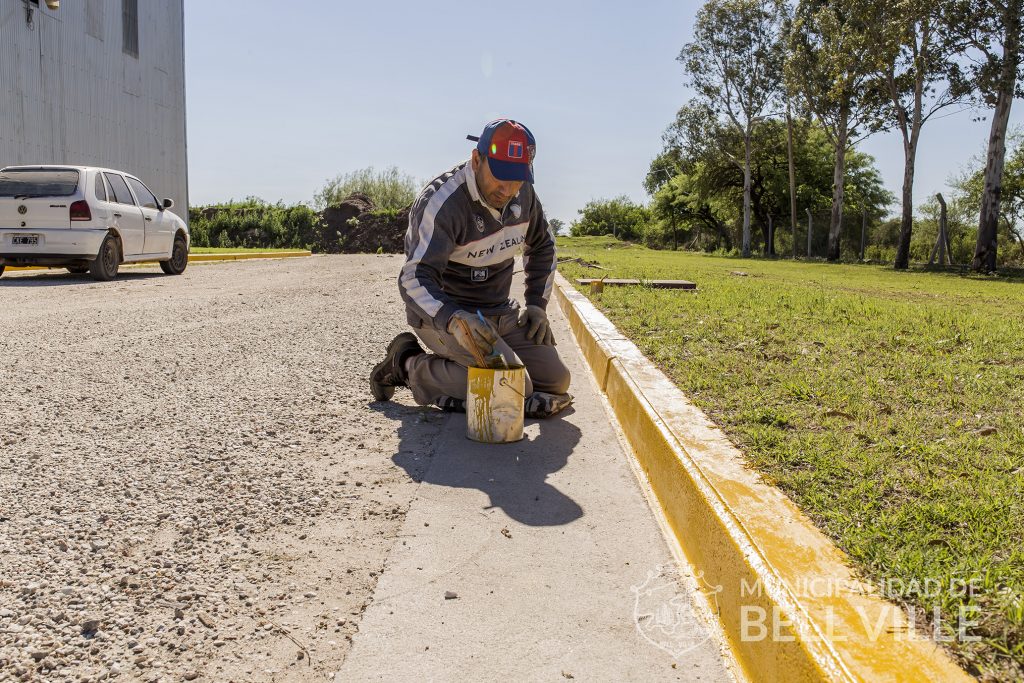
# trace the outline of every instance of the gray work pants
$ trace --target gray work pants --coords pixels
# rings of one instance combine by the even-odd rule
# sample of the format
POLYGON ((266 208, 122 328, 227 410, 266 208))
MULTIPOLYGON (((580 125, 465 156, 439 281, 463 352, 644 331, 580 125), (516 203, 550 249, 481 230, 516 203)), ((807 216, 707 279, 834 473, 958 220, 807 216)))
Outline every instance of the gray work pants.
MULTIPOLYGON (((477 365, 471 353, 463 348, 451 334, 426 326, 413 330, 431 353, 415 356, 410 363, 407 383, 419 405, 437 404, 440 398, 447 396, 465 400, 467 393, 467 367, 477 365)), ((566 394, 570 383, 570 372, 559 357, 555 347, 537 344, 526 338, 527 326, 518 327, 518 310, 501 316, 486 316, 497 328, 500 338, 496 347, 508 361, 518 362, 526 368, 526 397, 535 391, 557 394, 566 394)))

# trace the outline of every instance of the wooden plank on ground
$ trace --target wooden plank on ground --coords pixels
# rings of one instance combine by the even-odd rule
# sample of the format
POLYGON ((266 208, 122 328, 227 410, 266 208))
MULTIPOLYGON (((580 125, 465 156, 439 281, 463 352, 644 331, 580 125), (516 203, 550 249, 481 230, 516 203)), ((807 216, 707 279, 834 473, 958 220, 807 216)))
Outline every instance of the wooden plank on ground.
MULTIPOLYGON (((615 279, 607 278, 603 280, 605 286, 643 285, 649 287, 663 289, 678 289, 693 290, 697 288, 696 284, 692 282, 683 280, 652 280, 626 279, 615 279)), ((599 281, 599 278, 577 278, 576 282, 583 286, 588 286, 593 282, 599 281)))

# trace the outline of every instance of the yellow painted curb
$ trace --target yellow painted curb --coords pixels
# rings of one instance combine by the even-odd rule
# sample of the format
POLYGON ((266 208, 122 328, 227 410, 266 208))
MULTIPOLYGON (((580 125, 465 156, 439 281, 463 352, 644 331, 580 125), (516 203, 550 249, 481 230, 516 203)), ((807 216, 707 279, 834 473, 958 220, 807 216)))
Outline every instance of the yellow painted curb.
POLYGON ((286 258, 307 257, 313 254, 307 250, 293 250, 295 251, 272 252, 261 252, 227 253, 219 254, 213 253, 189 254, 189 262, 215 261, 224 261, 258 259, 273 259, 286 258))
POLYGON ((557 299, 597 381, 605 393, 681 549, 707 587, 734 655, 752 680, 790 683, 796 681, 972 681, 937 644, 916 632, 903 609, 883 599, 873 587, 855 578, 846 557, 781 491, 762 482, 724 433, 627 339, 598 309, 559 274, 556 278, 557 299))
MULTIPOLYGON (((306 250, 292 250, 294 251, 271 252, 219 253, 189 253, 189 263, 198 262, 227 261, 257 259, 272 259, 306 257, 311 256, 313 252, 306 250)), ((31 266, 19 267, 9 266, 5 270, 14 271, 47 270, 51 267, 39 266, 31 266)), ((127 266, 146 263, 153 263, 157 261, 141 261, 128 264, 122 264, 127 266)), ((52 268, 59 268, 58 265, 52 268)))

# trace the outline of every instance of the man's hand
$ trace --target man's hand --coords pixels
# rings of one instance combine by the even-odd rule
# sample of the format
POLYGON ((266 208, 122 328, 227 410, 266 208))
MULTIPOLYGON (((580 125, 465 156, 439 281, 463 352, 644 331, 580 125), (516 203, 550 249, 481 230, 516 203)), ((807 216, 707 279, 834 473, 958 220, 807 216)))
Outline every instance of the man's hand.
POLYGON ((498 338, 497 329, 486 319, 464 310, 459 310, 450 317, 447 327, 448 332, 455 337, 459 344, 475 357, 485 357, 492 353, 498 338))
POLYGON ((555 342, 545 310, 539 306, 531 305, 527 305, 525 309, 520 312, 518 322, 519 327, 529 325, 526 334, 526 338, 537 344, 553 346, 555 342))

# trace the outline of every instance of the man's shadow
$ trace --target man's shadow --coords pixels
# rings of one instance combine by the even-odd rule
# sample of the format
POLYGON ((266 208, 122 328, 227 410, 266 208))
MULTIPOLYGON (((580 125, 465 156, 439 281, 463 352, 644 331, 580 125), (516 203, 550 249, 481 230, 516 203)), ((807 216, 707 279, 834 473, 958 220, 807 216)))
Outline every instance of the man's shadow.
POLYGON ((539 421, 527 420, 527 435, 522 441, 508 444, 482 444, 466 438, 466 416, 462 414, 447 415, 431 408, 413 408, 391 404, 370 403, 370 407, 402 421, 399 430, 401 446, 391 460, 406 471, 413 480, 443 486, 478 489, 489 496, 490 504, 483 509, 499 508, 512 519, 530 526, 556 526, 570 523, 584 515, 580 505, 547 481, 548 476, 562 469, 582 436, 579 428, 562 418, 572 414, 571 407, 555 418, 539 421), (424 441, 423 420, 442 421, 441 430, 433 441, 424 441), (539 433, 530 427, 532 423, 539 426, 539 433))

